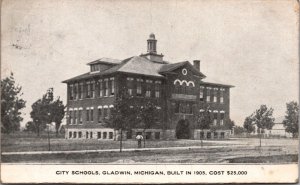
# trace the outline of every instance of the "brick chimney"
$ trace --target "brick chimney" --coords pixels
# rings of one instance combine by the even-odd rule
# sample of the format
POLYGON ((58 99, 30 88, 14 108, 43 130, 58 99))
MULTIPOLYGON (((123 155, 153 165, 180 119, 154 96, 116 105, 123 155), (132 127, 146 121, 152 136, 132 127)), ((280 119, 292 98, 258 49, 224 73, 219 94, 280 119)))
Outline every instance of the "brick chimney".
POLYGON ((200 70, 200 60, 193 60, 193 65, 199 72, 200 70))

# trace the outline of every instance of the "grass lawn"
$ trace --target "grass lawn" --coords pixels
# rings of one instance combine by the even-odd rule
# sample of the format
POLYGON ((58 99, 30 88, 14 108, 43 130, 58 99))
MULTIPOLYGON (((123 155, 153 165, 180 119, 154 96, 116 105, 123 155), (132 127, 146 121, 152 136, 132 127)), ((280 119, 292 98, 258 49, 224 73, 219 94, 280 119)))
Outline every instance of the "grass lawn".
POLYGON ((7 162, 17 163, 21 162, 32 163, 294 163, 298 161, 298 154, 284 154, 279 150, 271 153, 272 149, 270 148, 265 148, 258 150, 254 148, 250 149, 246 147, 239 147, 232 149, 228 147, 224 147, 222 148, 202 148, 183 150, 140 151, 114 152, 105 152, 101 153, 95 152, 90 153, 52 154, 23 155, 2 155, 2 162, 6 163, 7 162))
MULTIPOLYGON (((169 150, 170 149, 141 151, 111 152, 98 152, 49 154, 21 155, 1 155, 2 162, 11 162, 16 163, 20 162, 45 163, 294 163, 298 161, 298 139, 266 139, 262 140, 262 147, 258 147, 260 141, 255 138, 248 138, 246 139, 233 139, 216 141, 212 140, 203 142, 205 146, 220 146, 218 147, 211 147, 169 150)), ((41 137, 33 136, 29 134, 20 133, 11 135, 1 135, 1 152, 7 152, 30 151, 48 151, 48 145, 47 134, 43 133, 41 137)), ((119 149, 119 141, 106 141, 93 139, 85 140, 68 140, 61 137, 56 139, 53 133, 51 137, 51 151, 58 151, 83 150, 119 149)), ((161 141, 157 140, 155 141, 146 141, 146 148, 157 148, 197 146, 201 146, 201 140, 183 140, 161 141)), ((137 148, 137 141, 133 140, 123 141, 123 148, 137 148)))
MULTIPOLYGON (((25 135, 26 136, 6 135, 2 134, 1 145, 1 152, 9 152, 32 151, 48 151, 48 140, 45 134, 40 137, 31 136, 25 135)), ((118 149, 121 142, 118 141, 89 139, 87 140, 69 140, 62 138, 56 138, 52 134, 50 141, 51 151, 58 151, 81 150, 89 150, 112 149, 118 149)), ((180 140, 164 141, 154 140, 152 141, 146 141, 146 147, 149 148, 171 147, 194 146, 201 146, 201 142, 198 140, 180 140)), ((137 140, 128 140, 123 142, 123 148, 137 148, 137 140)), ((202 145, 206 146, 217 145, 214 143, 204 141, 202 145)), ((144 146, 144 143, 141 145, 144 146)))

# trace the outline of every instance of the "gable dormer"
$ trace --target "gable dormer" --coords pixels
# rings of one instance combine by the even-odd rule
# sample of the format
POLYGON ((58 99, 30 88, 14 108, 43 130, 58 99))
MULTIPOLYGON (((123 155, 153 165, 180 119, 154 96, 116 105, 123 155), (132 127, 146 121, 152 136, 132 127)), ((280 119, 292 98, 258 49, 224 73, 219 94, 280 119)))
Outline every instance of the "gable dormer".
POLYGON ((90 67, 90 73, 95 73, 104 71, 112 67, 120 64, 121 62, 121 60, 108 58, 102 58, 100 59, 99 59, 95 61, 91 62, 86 65, 89 65, 90 67))

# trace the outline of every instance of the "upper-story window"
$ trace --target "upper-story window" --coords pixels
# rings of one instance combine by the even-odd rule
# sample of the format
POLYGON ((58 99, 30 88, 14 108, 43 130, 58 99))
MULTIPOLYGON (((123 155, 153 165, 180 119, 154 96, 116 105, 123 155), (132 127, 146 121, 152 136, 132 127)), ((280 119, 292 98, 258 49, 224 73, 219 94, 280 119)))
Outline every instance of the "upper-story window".
POLYGON ((80 108, 78 111, 78 118, 79 124, 82 124, 83 123, 82 118, 82 110, 80 108))
POLYGON ((111 84, 110 82, 111 88, 110 87, 111 91, 110 93, 112 97, 113 96, 115 92, 115 83, 114 78, 110 78, 111 84))
POLYGON ((74 124, 77 124, 77 120, 78 122, 77 117, 77 110, 74 110, 74 124))
POLYGON ((211 89, 212 88, 208 87, 207 88, 206 101, 209 102, 210 102, 211 93, 211 89))
POLYGON ((142 85, 143 79, 139 79, 138 77, 137 82, 137 96, 142 96, 142 85))
POLYGON ((146 80, 146 95, 145 93, 146 97, 151 97, 151 84, 154 82, 151 80, 146 80))
POLYGON ((74 100, 74 86, 75 85, 71 84, 69 86, 69 100, 74 100))
POLYGON ((95 96, 95 81, 91 81, 90 85, 91 87, 91 98, 94 98, 95 96))
POLYGON ((158 98, 160 97, 161 90, 159 89, 161 89, 160 85, 161 87, 161 81, 155 81, 155 97, 158 98))
POLYGON ((100 65, 98 64, 93 64, 95 65, 91 65, 91 72, 93 72, 100 71, 100 65))
POLYGON ((213 91, 213 102, 217 103, 215 102, 217 102, 217 98, 218 88, 214 88, 213 91))
POLYGON ((98 94, 99 92, 98 96, 101 97, 103 96, 103 81, 101 78, 98 82, 98 90, 99 88, 98 94))
POLYGON ((94 114, 93 107, 91 107, 90 114, 90 121, 93 122, 94 120, 94 114))
POLYGON ((128 93, 131 97, 133 94, 133 90, 134 86, 133 81, 134 79, 130 77, 127 77, 127 85, 128 93))
POLYGON ((103 86, 103 95, 104 97, 108 96, 108 79, 106 79, 108 78, 104 79, 103 86))
POLYGON ((86 98, 94 98, 95 92, 95 82, 93 81, 87 81, 86 84, 87 87, 86 92, 86 98))
POLYGON ((192 114, 192 103, 188 102, 176 102, 175 105, 175 113, 181 113, 188 114, 192 114))
POLYGON ((224 93, 225 89, 223 88, 221 88, 220 91, 220 103, 224 103, 224 93))
POLYGON ((86 110, 86 121, 90 121, 90 111, 88 107, 86 110))
POLYGON ((103 116, 106 120, 107 119, 109 118, 108 113, 108 107, 104 107, 103 110, 103 116))
POLYGON ((204 101, 204 86, 200 86, 200 94, 199 95, 200 101, 204 101))
POLYGON ((102 121, 102 106, 100 107, 98 107, 98 111, 97 116, 98 114, 97 118, 98 116, 98 123, 101 123, 102 121))
POLYGON ((69 124, 73 124, 73 111, 71 110, 69 110, 69 124))
POLYGON ((78 94, 79 96, 78 91, 78 83, 75 83, 73 87, 74 91, 74 100, 78 99, 79 98, 78 94))
POLYGON ((83 82, 79 83, 78 91, 78 95, 79 99, 82 99, 83 97, 83 83, 81 83, 83 82))
POLYGON ((213 113, 213 124, 216 125, 217 125, 217 119, 218 113, 219 112, 215 111, 213 113))

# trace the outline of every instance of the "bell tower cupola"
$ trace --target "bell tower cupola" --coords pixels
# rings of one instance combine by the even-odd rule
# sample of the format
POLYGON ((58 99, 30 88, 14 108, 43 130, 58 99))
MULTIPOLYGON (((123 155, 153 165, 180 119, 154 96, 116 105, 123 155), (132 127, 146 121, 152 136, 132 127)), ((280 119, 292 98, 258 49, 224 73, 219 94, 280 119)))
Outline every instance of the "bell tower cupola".
POLYGON ((157 54, 157 41, 154 34, 152 32, 149 36, 149 38, 147 40, 147 52, 148 53, 139 55, 142 56, 148 59, 153 62, 161 63, 165 63, 167 62, 163 61, 163 55, 161 54, 157 54))
POLYGON ((149 39, 147 41, 147 52, 150 53, 155 53, 155 54, 157 53, 156 49, 156 45, 157 41, 155 38, 155 36, 152 32, 149 36, 149 39))

